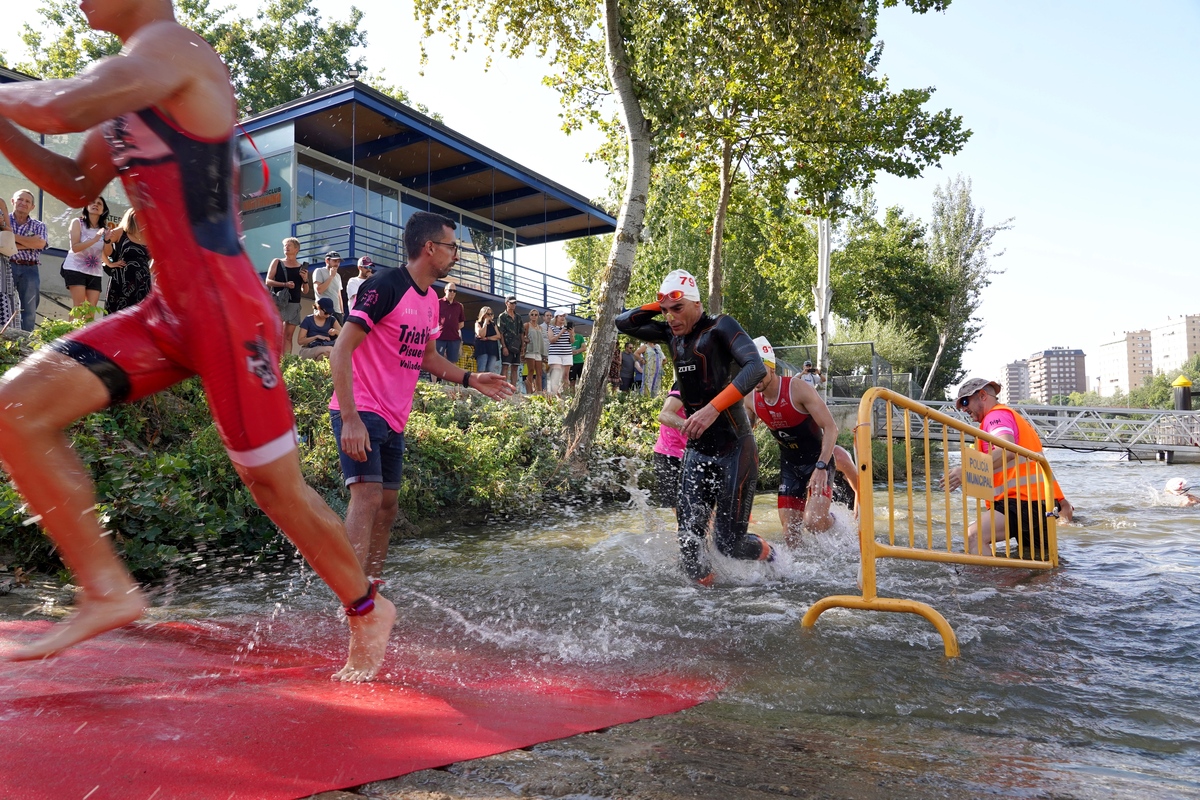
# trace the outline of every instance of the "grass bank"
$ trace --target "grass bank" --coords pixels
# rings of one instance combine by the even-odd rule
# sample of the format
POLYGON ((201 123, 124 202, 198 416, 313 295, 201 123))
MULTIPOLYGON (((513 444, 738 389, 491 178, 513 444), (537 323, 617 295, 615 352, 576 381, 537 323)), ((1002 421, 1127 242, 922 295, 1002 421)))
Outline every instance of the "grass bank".
MULTIPOLYGON (((485 522, 498 516, 540 516, 568 503, 574 506, 628 499, 627 487, 638 483, 647 489, 653 478, 649 463, 662 399, 625 395, 608 398, 586 472, 572 475, 563 462, 565 403, 538 397, 497 404, 474 392, 420 382, 406 433, 405 471, 400 497, 405 527, 412 529, 446 520, 485 522)), ((151 398, 90 415, 69 428, 69 439, 96 482, 98 511, 123 557, 140 580, 155 580, 175 571, 188 572, 215 552, 246 566, 290 555, 293 549, 256 505, 229 462, 196 378, 151 398)), ((341 514, 348 501, 326 408, 332 391, 328 363, 286 358, 283 367, 302 441, 300 452, 305 479, 341 514)), ((33 522, 12 484, 0 482, 0 566, 50 572, 63 569, 50 543, 33 522)), ((0 343, 0 372, 13 367, 23 355, 70 330, 71 323, 47 322, 28 340, 7 339, 0 343)))

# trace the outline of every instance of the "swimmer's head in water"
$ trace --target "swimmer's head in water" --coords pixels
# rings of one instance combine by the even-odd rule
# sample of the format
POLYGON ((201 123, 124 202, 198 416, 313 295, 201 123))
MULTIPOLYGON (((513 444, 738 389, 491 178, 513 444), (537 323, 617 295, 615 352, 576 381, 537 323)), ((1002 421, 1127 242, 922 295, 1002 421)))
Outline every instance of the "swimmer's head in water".
POLYGON ((1167 494, 1176 495, 1182 495, 1187 494, 1190 488, 1184 479, 1180 478, 1174 478, 1167 481, 1164 488, 1167 494))

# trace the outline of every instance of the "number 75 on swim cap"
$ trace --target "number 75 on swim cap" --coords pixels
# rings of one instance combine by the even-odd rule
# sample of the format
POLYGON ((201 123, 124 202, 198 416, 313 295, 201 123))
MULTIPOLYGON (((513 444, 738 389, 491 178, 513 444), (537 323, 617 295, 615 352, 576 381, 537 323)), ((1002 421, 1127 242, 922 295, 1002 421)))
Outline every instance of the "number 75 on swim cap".
POLYGON ((962 456, 962 488, 964 495, 990 501, 995 495, 993 484, 992 463, 992 457, 988 454, 983 454, 971 447, 964 445, 961 452, 962 456))

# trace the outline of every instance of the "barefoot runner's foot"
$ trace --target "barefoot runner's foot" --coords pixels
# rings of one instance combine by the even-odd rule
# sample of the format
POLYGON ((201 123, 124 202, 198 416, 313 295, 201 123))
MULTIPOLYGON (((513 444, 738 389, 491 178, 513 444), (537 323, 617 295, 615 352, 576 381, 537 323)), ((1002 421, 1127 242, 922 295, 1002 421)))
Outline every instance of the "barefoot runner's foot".
POLYGON ((350 648, 346 665, 338 672, 333 675, 333 679, 350 682, 370 681, 376 676, 386 653, 386 645, 397 614, 394 604, 382 596, 376 595, 374 609, 366 615, 349 617, 350 635, 350 648))
POLYGON ((36 660, 50 657, 67 648, 100 634, 123 626, 141 617, 146 607, 146 597, 135 585, 125 593, 94 597, 86 590, 70 617, 54 626, 47 635, 33 643, 10 654, 7 660, 16 661, 36 660))

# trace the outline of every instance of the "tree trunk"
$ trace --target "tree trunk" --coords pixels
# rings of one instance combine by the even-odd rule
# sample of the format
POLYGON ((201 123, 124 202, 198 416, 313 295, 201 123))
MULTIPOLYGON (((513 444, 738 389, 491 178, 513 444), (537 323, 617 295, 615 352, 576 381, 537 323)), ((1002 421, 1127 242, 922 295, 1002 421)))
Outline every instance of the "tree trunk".
POLYGON ((924 401, 930 389, 940 364, 949 336, 949 329, 939 332, 939 344, 929 373, 924 383, 918 400, 924 401))
POLYGON ((710 261, 708 271, 708 284, 709 288, 708 307, 709 313, 715 316, 721 313, 723 290, 722 255, 723 235, 734 177, 732 169, 733 165, 733 142, 726 138, 723 142, 720 178, 720 194, 712 225, 712 236, 710 248, 710 261))
POLYGON ((814 299, 817 334, 817 355, 816 364, 827 378, 829 374, 829 323, 831 300, 830 278, 831 274, 830 260, 831 240, 831 228, 829 218, 819 217, 817 221, 818 243, 818 267, 817 280, 812 290, 814 299))
POLYGON ((638 243, 643 229, 651 174, 650 130, 636 95, 619 21, 618 0, 605 0, 605 20, 606 60, 611 84, 616 94, 627 137, 628 165, 627 183, 606 268, 598 288, 597 314, 580 382, 581 386, 566 417, 567 457, 577 469, 584 468, 598 428, 611 360, 617 339, 614 319, 623 309, 638 243))

